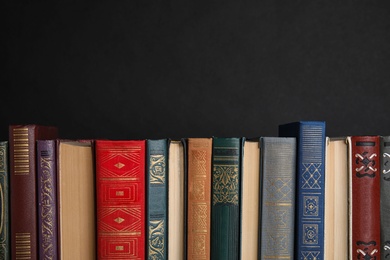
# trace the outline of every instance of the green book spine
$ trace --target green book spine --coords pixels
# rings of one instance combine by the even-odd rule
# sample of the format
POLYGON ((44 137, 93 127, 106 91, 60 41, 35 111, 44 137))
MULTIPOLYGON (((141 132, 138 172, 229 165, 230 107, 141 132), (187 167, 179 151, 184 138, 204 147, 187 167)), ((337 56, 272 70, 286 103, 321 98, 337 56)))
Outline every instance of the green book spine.
POLYGON ((240 186, 241 164, 242 142, 241 138, 213 138, 212 175, 212 208, 211 212, 212 217, 211 224, 212 228, 211 237, 211 259, 216 260, 235 260, 239 259, 240 253, 239 242, 240 244, 240 186))
POLYGON ((9 179, 8 156, 8 143, 8 141, 0 142, 0 205, 1 209, 0 224, 1 227, 0 232, 0 259, 10 259, 10 253, 9 222, 9 184, 8 186, 9 179))
POLYGON ((147 260, 167 260, 168 239, 167 204, 168 196, 167 198, 168 186, 168 150, 168 139, 161 139, 159 140, 147 140, 147 182, 146 186, 147 194, 147 229, 146 231, 147 235, 146 239, 147 245, 147 260))

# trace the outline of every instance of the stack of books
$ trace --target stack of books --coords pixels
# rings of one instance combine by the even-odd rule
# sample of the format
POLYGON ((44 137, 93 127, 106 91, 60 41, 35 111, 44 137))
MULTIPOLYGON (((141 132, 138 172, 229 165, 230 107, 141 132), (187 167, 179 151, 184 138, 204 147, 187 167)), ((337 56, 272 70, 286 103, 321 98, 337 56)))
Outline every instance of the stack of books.
POLYGON ((185 138, 178 140, 165 139, 127 140, 71 140, 59 139, 57 127, 33 125, 10 125, 9 140, 0 141, 0 200, 1 204, 0 235, 0 259, 168 259, 172 260, 283 259, 390 259, 390 137, 378 136, 327 137, 323 121, 303 121, 280 125, 278 136, 256 138, 234 137, 185 138))

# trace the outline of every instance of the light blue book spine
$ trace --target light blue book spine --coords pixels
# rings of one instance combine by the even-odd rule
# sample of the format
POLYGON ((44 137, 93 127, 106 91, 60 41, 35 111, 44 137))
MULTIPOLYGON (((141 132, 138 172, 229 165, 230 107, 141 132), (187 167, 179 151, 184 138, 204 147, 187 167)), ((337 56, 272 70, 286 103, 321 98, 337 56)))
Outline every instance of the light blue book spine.
POLYGON ((296 138, 272 137, 264 137, 260 139, 261 147, 261 182, 261 211, 262 213, 260 227, 260 249, 261 259, 294 259, 294 222, 295 206, 296 144, 296 138))
POLYGON ((279 126, 279 136, 292 137, 297 137, 297 164, 296 201, 295 259, 304 260, 314 259, 319 260, 324 260, 324 218, 325 164, 325 122, 311 121, 305 121, 279 126))
POLYGON ((168 178, 168 155, 167 151, 168 143, 167 139, 161 139, 159 140, 147 140, 147 182, 146 186, 147 194, 147 226, 146 235, 147 248, 146 252, 148 260, 167 260, 168 238, 167 206, 168 178))

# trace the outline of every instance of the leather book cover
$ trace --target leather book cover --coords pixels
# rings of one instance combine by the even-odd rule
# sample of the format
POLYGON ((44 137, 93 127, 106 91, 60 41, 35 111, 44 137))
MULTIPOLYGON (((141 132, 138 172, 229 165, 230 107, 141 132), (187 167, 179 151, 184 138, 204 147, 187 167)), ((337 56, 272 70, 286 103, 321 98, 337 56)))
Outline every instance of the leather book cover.
POLYGON ((390 136, 385 136, 381 138, 381 181, 380 186, 381 184, 381 222, 381 258, 385 260, 386 259, 390 259, 390 136))
POLYGON ((98 252, 97 259, 145 259, 145 172, 146 144, 145 140, 126 140, 122 141, 96 140, 96 175, 97 197, 97 222, 98 252))
POLYGON ((279 136, 284 137, 297 137, 296 186, 296 205, 295 230, 294 259, 311 259, 324 260, 324 222, 325 162, 325 122, 317 121, 302 121, 279 126, 279 136))
POLYGON ((64 260, 71 259, 96 260, 96 213, 95 200, 96 196, 95 189, 95 178, 94 151, 93 140, 57 140, 56 146, 57 152, 57 203, 58 207, 57 211, 58 217, 58 259, 64 260))
POLYGON ((188 138, 187 143, 187 260, 201 260, 210 259, 211 214, 211 178, 212 142, 212 138, 188 138))
POLYGON ((0 213, 1 211, 0 220, 0 260, 10 259, 10 236, 9 205, 9 162, 8 164, 9 158, 8 141, 2 141, 0 144, 0 213))
POLYGON ((147 198, 146 209, 147 212, 146 217, 146 229, 147 259, 163 260, 167 260, 168 238, 167 218, 168 192, 168 139, 161 139, 159 140, 147 140, 147 149, 146 162, 147 166, 146 181, 147 198))
POLYGON ((37 173, 38 179, 37 183, 38 197, 38 235, 39 255, 39 259, 58 259, 57 245, 58 247, 57 238, 58 234, 57 229, 57 181, 56 174, 57 176, 56 165, 56 140, 37 140, 37 173))
POLYGON ((379 136, 353 136, 348 138, 350 152, 349 157, 350 185, 350 257, 353 259, 380 259, 380 166, 380 140, 379 136))
POLYGON ((185 224, 185 181, 184 146, 182 141, 170 140, 169 145, 168 163, 169 167, 168 172, 168 214, 168 259, 173 260, 180 260, 185 259, 184 249, 185 247, 185 230, 184 232, 185 224))
POLYGON ((235 260, 239 258, 240 254, 240 211, 241 191, 240 187, 241 171, 242 138, 223 138, 213 137, 212 168, 212 188, 211 231, 211 259, 216 260, 235 260))
POLYGON ((260 259, 294 259, 295 198, 296 172, 296 138, 270 137, 264 137, 260 139, 261 147, 261 201, 260 205, 262 213, 260 219, 260 259))
POLYGON ((10 154, 10 219, 19 221, 11 221, 11 243, 12 259, 38 259, 38 252, 37 211, 38 208, 37 199, 36 147, 36 140, 43 139, 54 139, 58 137, 58 131, 56 127, 33 125, 10 125, 9 130, 10 154))

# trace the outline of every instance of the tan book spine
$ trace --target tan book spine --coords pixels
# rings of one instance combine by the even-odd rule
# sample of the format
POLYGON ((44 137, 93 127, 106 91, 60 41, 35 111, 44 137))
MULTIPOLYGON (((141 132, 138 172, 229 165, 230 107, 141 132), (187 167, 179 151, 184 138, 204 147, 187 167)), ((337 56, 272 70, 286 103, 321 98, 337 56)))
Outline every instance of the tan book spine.
POLYGON ((241 221, 242 225, 241 254, 241 259, 252 260, 258 260, 259 233, 259 206, 260 184, 260 156, 259 141, 250 141, 246 140, 244 144, 242 183, 242 217, 241 221))
POLYGON ((185 244, 184 233, 184 190, 185 192, 184 185, 185 185, 184 178, 184 151, 182 142, 178 141, 171 141, 169 148, 169 165, 168 182, 169 180, 168 189, 168 228, 169 228, 168 235, 168 259, 173 260, 180 260, 184 258, 184 248, 185 244))
POLYGON ((187 260, 199 260, 210 259, 210 233, 211 211, 211 172, 212 138, 188 138, 188 177, 187 181, 188 185, 188 202, 187 206, 188 210, 187 235, 187 260))
POLYGON ((59 249, 60 259, 65 260, 71 259, 96 260, 96 231, 95 208, 95 186, 94 157, 92 143, 88 141, 82 142, 75 142, 58 140, 57 144, 58 190, 59 240, 59 249))
POLYGON ((325 179, 325 220, 324 224, 325 228, 325 246, 324 259, 330 259, 341 260, 348 259, 348 146, 345 138, 340 138, 336 139, 332 138, 327 138, 326 143, 326 156, 325 179))

